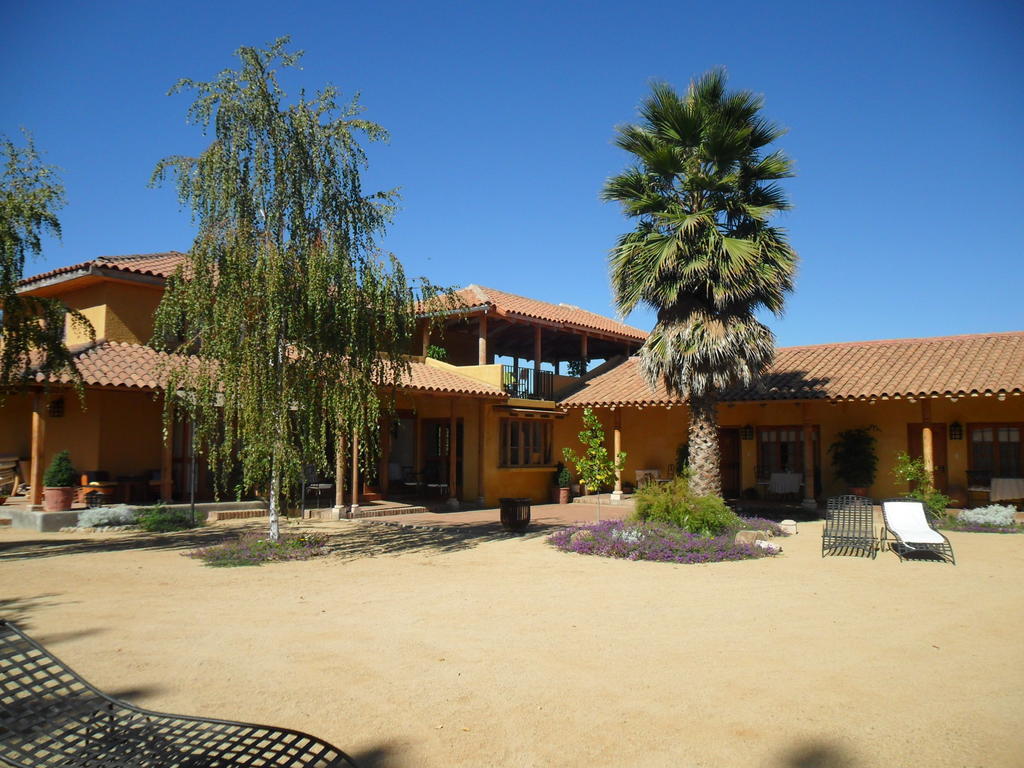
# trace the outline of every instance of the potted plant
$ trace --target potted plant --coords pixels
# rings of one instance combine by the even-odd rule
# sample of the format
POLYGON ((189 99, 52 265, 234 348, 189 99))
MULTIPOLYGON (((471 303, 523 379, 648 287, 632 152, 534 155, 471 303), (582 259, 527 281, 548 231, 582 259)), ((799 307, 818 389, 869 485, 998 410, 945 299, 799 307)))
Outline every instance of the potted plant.
POLYGON ((571 475, 568 469, 563 466, 559 471, 557 475, 558 499, 558 504, 567 504, 570 500, 570 495, 571 475))
POLYGON ((877 470, 876 436, 872 433, 878 430, 874 424, 866 427, 853 428, 840 432, 829 448, 832 466, 837 477, 848 485, 850 493, 861 496, 867 496, 868 489, 874 482, 877 470))
POLYGON ((66 511, 71 509, 75 488, 75 471, 71 463, 69 453, 66 449, 57 453, 53 458, 43 477, 44 491, 44 510, 48 512, 66 511))

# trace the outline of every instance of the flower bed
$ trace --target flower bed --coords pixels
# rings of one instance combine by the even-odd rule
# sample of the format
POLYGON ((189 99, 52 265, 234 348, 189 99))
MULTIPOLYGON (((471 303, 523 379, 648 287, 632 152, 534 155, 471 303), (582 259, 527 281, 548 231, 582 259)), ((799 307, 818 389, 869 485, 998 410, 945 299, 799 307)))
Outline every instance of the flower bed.
POLYGON ((186 556, 203 560, 205 564, 214 567, 257 566, 267 562, 305 560, 328 554, 327 535, 323 533, 308 533, 296 535, 282 535, 278 542, 270 542, 262 534, 248 533, 228 542, 191 551, 186 556))
MULTIPOLYGON (((568 552, 625 559, 690 564, 761 558, 776 554, 751 544, 734 544, 735 530, 716 537, 707 537, 687 532, 677 527, 661 523, 643 523, 615 520, 609 520, 593 524, 572 526, 560 530, 550 536, 548 541, 558 549, 568 552)), ((757 526, 751 525, 752 529, 769 530, 758 526, 772 521, 757 521, 757 526)), ((752 521, 744 519, 744 524, 752 521)))
POLYGON ((947 518, 940 521, 938 525, 940 529, 964 532, 974 532, 1008 534, 1015 534, 1024 533, 1024 525, 1019 524, 1005 525, 997 525, 978 523, 974 523, 961 521, 955 518, 947 518))

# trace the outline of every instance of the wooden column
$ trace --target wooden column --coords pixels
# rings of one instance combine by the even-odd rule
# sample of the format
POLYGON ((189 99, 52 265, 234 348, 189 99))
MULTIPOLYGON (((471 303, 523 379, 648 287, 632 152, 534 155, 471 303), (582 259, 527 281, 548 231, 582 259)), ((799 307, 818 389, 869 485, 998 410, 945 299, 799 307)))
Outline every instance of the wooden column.
MULTIPOLYGON (((614 412, 613 452, 613 459, 617 462, 618 456, 621 450, 621 408, 616 408, 614 412)), ((621 469, 616 469, 614 490, 615 494, 621 495, 622 491, 622 473, 621 469)))
POLYGON ((378 483, 380 492, 382 496, 386 497, 389 491, 389 469, 391 428, 389 420, 382 420, 380 424, 380 438, 379 442, 380 450, 380 454, 378 472, 378 483))
POLYGON ((487 315, 483 314, 479 316, 478 325, 478 365, 484 365, 488 364, 487 344, 487 315))
POLYGON ((456 490, 457 474, 457 425, 455 411, 455 398, 450 398, 450 405, 449 434, 449 465, 448 469, 449 503, 457 503, 458 499, 456 490))
POLYGON ((809 410, 806 403, 801 403, 803 427, 804 499, 802 505, 809 508, 816 505, 814 497, 814 460, 813 427, 811 423, 809 410))
POLYGON ((540 326, 535 326, 534 331, 534 390, 533 394, 537 394, 540 390, 540 381, 542 350, 542 330, 540 326))
POLYGON ((586 373, 588 358, 588 337, 586 333, 581 334, 580 358, 583 364, 583 373, 586 373))
POLYGON ((922 455, 925 471, 927 472, 931 482, 934 482, 934 466, 933 433, 931 409, 930 399, 921 399, 922 441, 922 455))
POLYGON ((421 356, 426 357, 430 343, 430 325, 429 321, 425 321, 421 333, 421 356))
POLYGON ((344 429, 339 428, 337 435, 336 449, 335 474, 335 507, 339 509, 345 506, 344 489, 344 481, 347 462, 347 449, 344 429))
POLYGON ((351 486, 350 490, 351 496, 351 511, 356 512, 359 507, 359 468, 358 464, 359 452, 359 437, 358 432, 354 430, 352 436, 351 469, 351 486))
POLYGON ((417 410, 414 421, 414 439, 415 443, 414 448, 414 471, 417 484, 421 481, 421 474, 423 470, 422 433, 422 427, 420 415, 417 410))
POLYGON ((485 504, 484 471, 486 408, 484 400, 479 400, 478 405, 477 453, 477 500, 480 505, 485 504))
POLYGON ((30 501, 32 505, 41 505, 43 500, 43 466, 45 442, 45 410, 46 404, 44 395, 38 392, 34 395, 33 404, 31 435, 31 463, 29 483, 30 487, 30 501))
POLYGON ((168 428, 162 447, 160 485, 160 501, 169 502, 173 499, 173 438, 174 430, 172 416, 172 421, 168 428))

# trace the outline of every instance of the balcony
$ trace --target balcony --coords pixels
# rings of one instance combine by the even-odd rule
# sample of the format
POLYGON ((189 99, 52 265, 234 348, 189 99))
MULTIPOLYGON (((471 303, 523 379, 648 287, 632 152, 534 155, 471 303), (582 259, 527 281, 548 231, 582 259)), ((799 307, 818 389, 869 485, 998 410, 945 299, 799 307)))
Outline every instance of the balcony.
POLYGON ((513 398, 540 400, 554 400, 554 393, 555 373, 548 371, 536 372, 533 368, 521 367, 517 368, 510 365, 503 365, 503 386, 506 393, 513 398))

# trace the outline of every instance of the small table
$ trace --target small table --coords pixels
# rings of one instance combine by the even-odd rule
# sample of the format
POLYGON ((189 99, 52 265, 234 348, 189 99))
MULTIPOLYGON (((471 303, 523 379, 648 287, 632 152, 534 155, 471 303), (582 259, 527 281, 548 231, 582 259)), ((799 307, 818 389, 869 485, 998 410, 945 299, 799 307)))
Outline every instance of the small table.
POLYGON ((1024 499, 1024 478, 1004 478, 995 477, 991 478, 990 497, 991 502, 1024 499))

